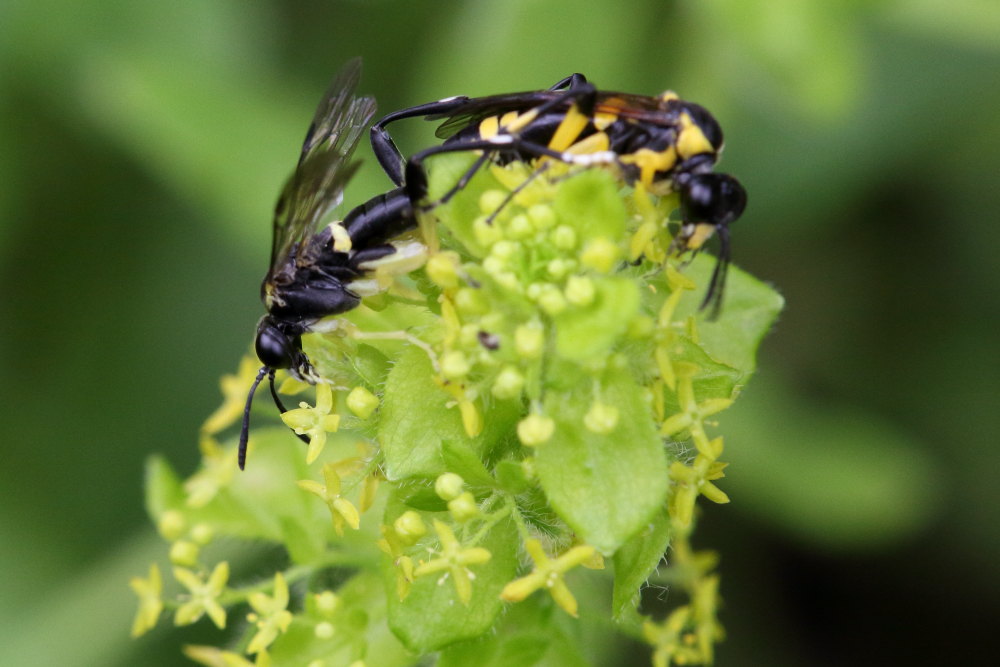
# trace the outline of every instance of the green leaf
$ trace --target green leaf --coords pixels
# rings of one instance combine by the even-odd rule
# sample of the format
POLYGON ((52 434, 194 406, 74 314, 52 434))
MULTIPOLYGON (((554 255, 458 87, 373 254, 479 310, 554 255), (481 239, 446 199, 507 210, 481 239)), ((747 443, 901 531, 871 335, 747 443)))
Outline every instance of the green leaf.
MULTIPOLYGON (((219 533, 247 539, 262 539, 278 542, 288 538, 286 522, 299 523, 302 530, 315 532, 314 540, 332 533, 328 509, 314 496, 296 487, 296 480, 313 477, 318 469, 311 470, 305 463, 304 445, 285 427, 255 429, 251 436, 251 446, 245 471, 234 470, 223 488, 203 506, 185 510, 192 523, 202 521, 210 523, 219 533)), ((339 433, 330 435, 322 461, 355 453, 353 438, 339 433)), ((195 476, 206 475, 210 478, 223 476, 226 472, 217 468, 198 471, 195 476)), ((229 441, 226 446, 233 447, 236 443, 229 441)))
POLYGON ((620 416, 615 430, 608 434, 593 433, 584 427, 584 417, 593 399, 590 383, 584 375, 564 391, 551 391, 546 394, 545 413, 556 421, 556 430, 552 439, 537 448, 536 469, 543 488, 554 510, 589 544, 606 554, 612 553, 628 538, 643 527, 664 500, 667 492, 667 461, 662 445, 641 390, 624 370, 609 371, 602 385, 601 401, 617 408, 620 416))
MULTIPOLYGON (((702 347, 684 336, 677 336, 670 347, 672 360, 694 363, 700 368, 693 380, 695 398, 699 402, 712 398, 734 398, 739 390, 749 378, 751 374, 736 369, 711 357, 702 347)), ((666 392, 664 398, 666 413, 672 414, 680 410, 674 392, 666 392)))
POLYGON ((495 471, 498 482, 504 490, 515 495, 523 492, 530 488, 531 483, 526 476, 521 461, 505 460, 497 464, 495 471))
POLYGON ((443 441, 441 445, 441 453, 447 470, 461 476, 468 485, 483 487, 493 487, 497 485, 480 459, 465 442, 443 441))
POLYGON ((464 643, 445 650, 437 663, 437 667, 465 667, 469 665, 477 665, 477 667, 506 667, 510 665, 516 665, 520 667, 530 667, 536 664, 549 649, 550 639, 538 631, 533 635, 521 635, 510 638, 492 637, 478 641, 464 643))
POLYGON ((486 564, 470 566, 475 578, 472 582, 472 598, 466 606, 459 599, 450 576, 431 574, 415 579, 407 597, 401 602, 397 595, 397 571, 388 557, 382 559, 383 575, 388 601, 389 626, 398 638, 413 651, 422 653, 439 649, 452 643, 477 637, 490 629, 503 608, 499 595, 505 584, 515 577, 518 565, 517 554, 518 535, 512 521, 504 520, 495 525, 478 546, 488 549, 493 556, 486 564))
POLYGON ((620 547, 613 557, 614 571, 614 584, 612 606, 613 619, 622 623, 638 605, 639 590, 661 561, 670 541, 670 520, 664 507, 643 530, 632 537, 620 547))
POLYGON ((513 606, 495 633, 476 640, 458 643, 444 650, 436 667, 465 667, 469 665, 480 667, 531 667, 539 662, 552 645, 551 630, 544 615, 539 613, 538 606, 533 599, 513 606))
POLYGON ((458 409, 446 407, 450 399, 433 381, 433 371, 426 353, 412 346, 403 352, 389 374, 379 417, 378 434, 385 460, 385 471, 389 480, 396 480, 413 476, 435 477, 446 470, 441 454, 443 440, 472 445, 464 430, 458 409))
MULTIPOLYGON (((754 371, 756 364, 756 351, 765 334, 769 331, 784 305, 784 298, 771 287, 736 267, 731 265, 728 274, 722 312, 718 320, 714 322, 707 321, 702 315, 697 322, 699 344, 714 359, 746 372, 754 371)), ((685 276, 693 280, 700 286, 707 286, 715 266, 715 258, 701 253, 684 271, 685 276)), ((676 312, 678 319, 696 312, 704 297, 704 287, 684 295, 676 312)))
POLYGON ((376 392, 385 380, 391 366, 389 358, 375 347, 365 344, 359 344, 355 353, 348 359, 358 376, 363 380, 369 390, 376 392))
POLYGON ((442 455, 444 442, 449 442, 453 450, 460 447, 479 457, 487 455, 495 445, 510 434, 521 409, 516 400, 492 403, 483 432, 475 438, 470 438, 465 432, 458 408, 448 406, 452 399, 433 380, 433 372, 427 355, 419 348, 409 347, 401 355, 387 378, 383 402, 379 415, 378 433, 385 459, 385 471, 391 481, 413 476, 434 477, 448 470, 442 455))
POLYGON ((557 193, 553 206, 561 222, 575 228, 582 246, 594 238, 603 237, 615 242, 624 237, 627 212, 620 194, 620 184, 609 171, 600 169, 591 169, 575 175, 561 184, 557 193))
POLYGON ((532 529, 543 535, 558 539, 568 532, 562 520, 550 505, 542 488, 533 482, 528 489, 517 496, 517 506, 527 525, 532 529))
POLYGON ((556 330, 556 346, 558 354, 567 360, 584 361, 605 355, 624 333, 630 321, 637 315, 640 301, 638 286, 635 281, 623 278, 603 278, 595 281, 596 297, 593 304, 586 308, 572 308, 555 318, 556 330))
MULTIPOLYGON (((473 232, 473 221, 483 213, 479 207, 479 199, 482 193, 491 189, 506 190, 490 173, 488 168, 482 168, 473 179, 446 204, 433 212, 434 216, 448 221, 447 227, 438 227, 439 233, 449 233, 472 255, 480 258, 484 256, 486 251, 477 241, 473 232)), ((462 152, 433 157, 433 169, 429 169, 429 198, 432 202, 445 194, 466 172, 478 156, 471 152, 462 152)))
POLYGON ((428 483, 398 485, 396 495, 399 501, 409 509, 414 509, 426 512, 440 512, 447 511, 447 502, 437 495, 432 485, 428 483))
MULTIPOLYGON (((413 664, 413 657, 386 628, 386 599, 381 579, 373 572, 362 572, 352 577, 336 590, 338 601, 335 611, 330 615, 319 612, 307 597, 305 613, 297 615, 287 632, 280 636, 269 649, 273 665, 306 665, 318 661, 331 665, 347 665, 364 658, 367 664, 382 667, 403 667, 413 664), (315 630, 319 623, 327 623, 337 630, 331 634, 319 633, 315 630)), ((315 593, 323 589, 310 589, 315 593)))
MULTIPOLYGON (((588 632, 579 622, 567 616, 547 595, 536 595, 507 608, 506 612, 489 635, 470 641, 461 642, 448 647, 442 651, 437 667, 464 667, 471 665, 486 667, 531 667, 536 665, 547 667, 584 667, 603 662, 594 660, 596 653, 587 651, 586 640, 595 640, 600 643, 607 638, 599 633, 589 633, 585 641, 580 635, 588 632)), ((579 591, 581 586, 574 582, 574 589, 579 591)))

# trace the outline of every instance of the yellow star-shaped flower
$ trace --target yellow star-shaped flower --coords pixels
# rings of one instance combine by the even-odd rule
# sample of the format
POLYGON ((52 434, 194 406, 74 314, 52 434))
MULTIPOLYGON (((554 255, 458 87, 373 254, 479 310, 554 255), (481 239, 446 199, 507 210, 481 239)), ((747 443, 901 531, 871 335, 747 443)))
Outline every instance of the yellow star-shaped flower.
POLYGON ((535 569, 530 574, 508 583, 501 593, 501 599, 512 602, 522 601, 537 590, 545 588, 561 608, 572 616, 577 617, 578 603, 563 580, 565 573, 575 567, 591 561, 596 551, 592 546, 586 545, 575 546, 562 555, 554 559, 549 558, 538 539, 528 539, 524 545, 535 564, 535 569))
POLYGON ((354 530, 359 530, 360 520, 359 512, 353 504, 341 495, 341 482, 336 463, 326 463, 322 470, 326 484, 324 485, 312 480, 299 480, 297 483, 300 488, 316 495, 326 503, 330 509, 335 529, 338 535, 343 535, 343 526, 345 522, 354 530))
POLYGON ((213 646, 199 645, 186 645, 181 649, 185 656, 196 663, 210 667, 270 667, 271 662, 265 651, 258 654, 256 662, 251 662, 241 655, 231 651, 226 651, 213 646))
POLYGON ((222 404, 206 419, 201 428, 202 433, 211 435, 221 431, 237 421, 242 416, 248 392, 258 372, 260 363, 247 354, 241 361, 238 371, 234 374, 224 375, 220 380, 220 386, 224 399, 222 404))
POLYGON ((281 572, 275 574, 273 597, 261 592, 252 593, 249 597, 248 601, 254 612, 248 615, 247 619, 259 628, 247 647, 247 654, 259 653, 265 649, 281 634, 287 631, 293 617, 287 609, 289 598, 289 588, 281 572))
POLYGON ((397 571, 397 595, 400 600, 405 599, 409 593, 414 577, 414 568, 412 558, 403 554, 403 539, 399 534, 394 525, 382 525, 381 530, 383 537, 377 543, 378 547, 392 558, 393 564, 397 571))
POLYGON ((466 605, 470 602, 472 593, 471 584, 474 575, 468 566, 488 562, 492 556, 489 550, 482 547, 463 548, 449 526, 435 519, 434 528, 438 535, 441 545, 439 557, 418 565, 412 576, 419 577, 438 572, 444 572, 452 578, 460 601, 466 605))
POLYGON ((129 585, 139 598, 139 607, 130 633, 133 638, 140 636, 155 626, 163 609, 163 603, 161 598, 162 590, 162 578, 158 567, 155 563, 150 566, 149 576, 145 579, 136 576, 130 580, 129 585))
POLYGON ((300 407, 286 412, 281 415, 282 421, 298 435, 308 435, 310 442, 307 451, 307 463, 312 463, 320 455, 327 441, 327 433, 338 431, 340 420, 340 415, 332 413, 334 406, 332 389, 329 384, 322 383, 317 385, 316 394, 316 406, 313 407, 304 402, 300 403, 300 407))
POLYGON ((226 623, 226 612, 217 599, 225 589, 229 574, 229 562, 223 561, 216 566, 206 581, 187 568, 175 567, 173 571, 175 579, 189 590, 189 600, 180 606, 175 613, 175 625, 185 625, 194 623, 207 613, 210 618, 217 627, 224 630, 226 623))
POLYGON ((200 444, 202 453, 202 467, 184 483, 184 488, 187 494, 186 505, 194 508, 206 506, 219 492, 231 483, 237 468, 237 452, 235 448, 223 448, 209 435, 203 433, 200 444))

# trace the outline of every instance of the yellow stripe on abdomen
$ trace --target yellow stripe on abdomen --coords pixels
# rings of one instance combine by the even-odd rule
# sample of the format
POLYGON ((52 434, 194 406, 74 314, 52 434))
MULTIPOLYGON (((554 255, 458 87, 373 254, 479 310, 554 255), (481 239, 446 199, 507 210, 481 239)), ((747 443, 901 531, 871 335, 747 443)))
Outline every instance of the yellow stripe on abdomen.
POLYGON ((560 152, 565 151, 576 142, 580 135, 587 126, 590 120, 589 117, 581 113, 574 103, 556 129, 548 145, 549 148, 560 152))

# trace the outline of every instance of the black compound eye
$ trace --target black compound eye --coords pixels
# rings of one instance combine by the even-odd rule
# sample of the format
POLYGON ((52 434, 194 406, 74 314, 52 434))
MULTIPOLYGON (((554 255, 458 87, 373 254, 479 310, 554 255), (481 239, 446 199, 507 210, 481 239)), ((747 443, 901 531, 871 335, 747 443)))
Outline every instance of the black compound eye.
POLYGON ((704 223, 715 225, 727 225, 739 218, 745 208, 747 200, 746 192, 737 179, 725 174, 708 173, 692 175, 684 184, 680 191, 682 217, 685 222, 704 223))
POLYGON ((265 317, 259 324, 255 341, 255 350, 259 359, 264 365, 273 369, 283 369, 293 367, 299 347, 297 340, 293 340, 265 317))

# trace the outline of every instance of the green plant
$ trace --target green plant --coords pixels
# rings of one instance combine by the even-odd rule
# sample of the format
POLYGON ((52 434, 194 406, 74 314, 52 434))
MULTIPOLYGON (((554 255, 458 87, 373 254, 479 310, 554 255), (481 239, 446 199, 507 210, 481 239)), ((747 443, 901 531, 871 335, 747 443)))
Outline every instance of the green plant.
MULTIPOLYGON (((650 644, 655 665, 709 663, 722 632, 716 617, 719 581, 713 553, 692 550, 697 498, 729 502, 715 482, 723 476, 723 441, 712 418, 731 404, 754 370, 754 351, 783 304, 777 293, 739 270, 732 270, 721 319, 707 323, 695 311, 714 261, 705 255, 682 267, 669 253, 668 216, 677 201, 626 190, 605 170, 572 171, 530 181, 491 224, 486 218, 529 174, 521 164, 484 171, 446 205, 423 217, 421 228, 430 253, 425 267, 404 281, 380 276, 392 288, 349 314, 336 334, 307 336, 306 350, 323 379, 314 401, 282 415, 286 424, 312 440, 307 451, 282 428, 254 429, 247 472, 237 473, 234 443, 215 439, 238 418, 257 364, 248 357, 237 374, 222 379, 226 401, 204 425, 201 468, 183 481, 161 457, 150 460, 147 481, 147 507, 166 541, 179 595, 163 596, 160 568, 131 583, 141 599, 133 634, 145 633, 169 607, 178 626, 208 616, 221 630, 249 604, 248 621, 225 648, 186 646, 186 655, 206 665, 407 665, 440 651, 438 665, 569 665, 594 660, 615 631, 650 644), (640 590, 653 575, 669 581, 687 596, 664 620, 641 613, 640 590), (242 550, 225 560, 226 537, 274 545, 265 553, 242 550)), ((430 175, 432 194, 445 190, 469 165, 468 155, 438 159, 430 175)), ((298 392, 308 387, 287 379, 281 391, 298 392)))

